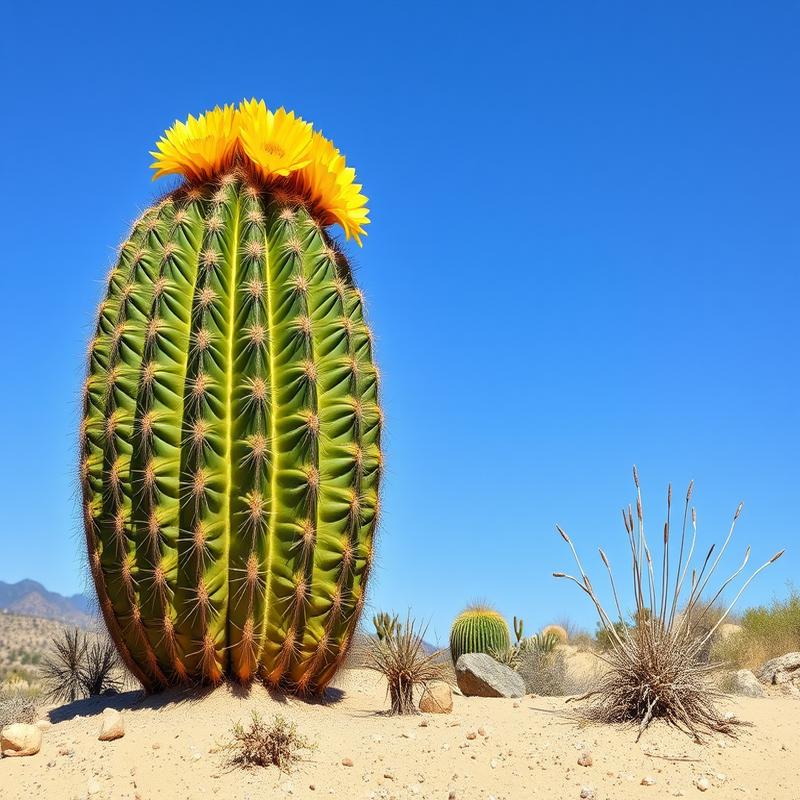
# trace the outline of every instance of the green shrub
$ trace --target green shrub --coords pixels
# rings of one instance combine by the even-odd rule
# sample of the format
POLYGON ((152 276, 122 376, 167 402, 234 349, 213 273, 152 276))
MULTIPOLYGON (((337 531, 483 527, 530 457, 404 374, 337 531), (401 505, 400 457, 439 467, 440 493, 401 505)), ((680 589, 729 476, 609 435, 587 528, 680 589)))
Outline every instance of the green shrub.
POLYGON ((788 597, 782 600, 774 600, 770 605, 756 607, 746 610, 742 615, 740 621, 741 630, 717 641, 712 649, 712 659, 722 661, 744 668, 756 668, 769 659, 791 652, 800 651, 800 592, 794 588, 790 588, 788 597))

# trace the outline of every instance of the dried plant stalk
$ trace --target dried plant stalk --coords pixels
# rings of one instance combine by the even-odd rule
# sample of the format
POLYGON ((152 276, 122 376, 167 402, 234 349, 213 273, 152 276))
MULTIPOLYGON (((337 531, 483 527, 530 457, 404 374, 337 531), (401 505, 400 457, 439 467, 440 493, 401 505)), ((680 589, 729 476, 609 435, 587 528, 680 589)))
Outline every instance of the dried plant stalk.
POLYGON ((397 626, 391 634, 371 641, 368 652, 368 666, 382 674, 387 680, 387 689, 390 699, 390 714, 413 714, 417 712, 413 696, 415 686, 425 686, 433 680, 445 680, 447 673, 446 666, 442 660, 442 650, 431 653, 425 652, 424 639, 427 628, 420 628, 409 614, 405 624, 397 626))
POLYGON ((701 624, 722 594, 743 572, 750 559, 750 547, 746 548, 741 564, 709 598, 708 586, 731 540, 742 509, 741 503, 736 510, 726 539, 714 557, 716 546, 710 546, 698 574, 693 565, 697 536, 697 517, 691 502, 693 483, 689 484, 685 500, 677 562, 673 572, 670 554, 672 491, 668 488, 666 520, 663 529, 660 577, 656 572, 645 531, 642 498, 638 472, 634 466, 633 474, 636 491, 636 518, 632 507, 623 510, 623 518, 631 552, 632 584, 635 607, 633 628, 627 625, 610 562, 604 551, 599 550, 601 560, 608 573, 618 624, 605 609, 584 569, 571 539, 559 525, 555 527, 572 552, 581 578, 557 571, 553 576, 573 582, 592 600, 610 644, 608 652, 601 656, 608 666, 593 690, 576 699, 586 702, 582 710, 587 717, 602 722, 638 724, 637 741, 654 719, 661 719, 683 730, 701 742, 703 734, 716 733, 735 735, 736 720, 722 716, 715 706, 721 695, 711 684, 708 676, 721 665, 708 662, 705 656, 706 646, 756 575, 783 556, 783 549, 749 575, 711 629, 701 624), (692 527, 690 541, 686 533, 690 522, 692 527))

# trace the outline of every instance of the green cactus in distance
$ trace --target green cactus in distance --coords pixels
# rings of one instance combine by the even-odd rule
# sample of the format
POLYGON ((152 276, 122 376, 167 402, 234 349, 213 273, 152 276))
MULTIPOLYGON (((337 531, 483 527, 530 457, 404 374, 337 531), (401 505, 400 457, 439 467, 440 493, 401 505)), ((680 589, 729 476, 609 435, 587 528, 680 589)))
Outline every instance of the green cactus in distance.
POLYGON ((372 339, 346 258, 325 230, 324 221, 300 198, 235 167, 211 181, 183 185, 144 212, 121 247, 99 310, 96 332, 90 343, 80 436, 82 496, 89 562, 106 624, 126 664, 149 691, 180 683, 218 683, 227 675, 245 683, 258 675, 269 684, 307 693, 323 691, 346 654, 364 602, 379 504, 381 414, 372 339))
POLYGON ((475 652, 489 654, 506 650, 510 647, 510 639, 508 627, 504 618, 494 609, 484 605, 474 605, 467 608, 457 616, 453 623, 450 634, 450 648, 452 660, 455 665, 462 654, 475 652))
POLYGON ((523 620, 520 616, 519 620, 515 615, 513 618, 513 627, 516 639, 516 644, 519 645, 522 639, 523 635, 523 620))
POLYGON ((396 635, 400 635, 403 624, 399 622, 398 615, 391 616, 386 612, 381 612, 373 616, 373 622, 378 638, 382 641, 396 635))

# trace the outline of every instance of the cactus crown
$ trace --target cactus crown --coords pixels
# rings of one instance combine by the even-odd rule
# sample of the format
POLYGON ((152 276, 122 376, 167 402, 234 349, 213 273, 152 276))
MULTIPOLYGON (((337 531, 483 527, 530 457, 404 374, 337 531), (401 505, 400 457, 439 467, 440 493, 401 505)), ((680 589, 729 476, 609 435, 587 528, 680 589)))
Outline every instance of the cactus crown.
POLYGON ((262 182, 298 195, 318 214, 324 225, 339 223, 348 239, 352 236, 360 246, 365 224, 369 223, 366 197, 361 192, 361 184, 356 183, 355 170, 347 166, 345 158, 332 142, 310 124, 282 107, 273 112, 262 100, 250 100, 204 112, 196 118, 190 115, 185 122, 176 121, 163 135, 152 152, 154 178, 175 174, 183 176, 192 184, 219 178, 235 166, 255 175, 262 182))

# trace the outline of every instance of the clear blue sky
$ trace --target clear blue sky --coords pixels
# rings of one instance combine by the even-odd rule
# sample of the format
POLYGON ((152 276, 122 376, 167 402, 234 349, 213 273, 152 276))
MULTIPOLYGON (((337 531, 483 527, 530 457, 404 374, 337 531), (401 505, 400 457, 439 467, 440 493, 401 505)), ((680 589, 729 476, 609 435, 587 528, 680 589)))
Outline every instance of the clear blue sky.
POLYGON ((564 524, 588 558, 599 543, 624 567, 619 507, 631 499, 630 465, 639 463, 655 532, 667 481, 695 481, 703 541, 722 536, 738 500, 746 500, 737 549, 752 541, 756 561, 785 545, 790 551, 749 593, 750 602, 767 600, 800 575, 798 504, 800 497, 800 223, 800 6, 796 3, 521 3, 501 13, 473 4, 235 4, 170 3, 102 4, 14 4, 4 17, 2 36, 2 268, 0 274, 2 357, 0 492, 0 579, 36 578, 62 593, 83 588, 75 497, 75 437, 84 350, 104 274, 128 223, 159 191, 150 181, 148 149, 174 118, 253 95, 294 108, 330 134, 356 167, 371 199, 373 221, 363 250, 353 253, 377 337, 387 423, 384 516, 372 605, 415 612, 433 623, 428 638, 445 637, 451 617, 472 597, 488 598, 509 615, 522 613, 531 628, 566 614, 593 628, 593 614, 578 593, 549 575, 570 562, 552 524, 564 524))

